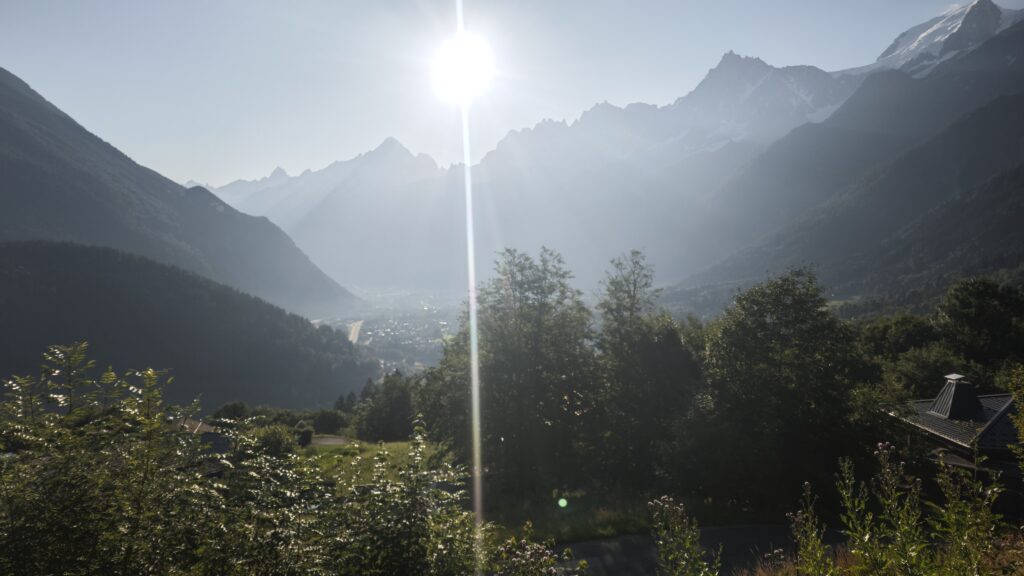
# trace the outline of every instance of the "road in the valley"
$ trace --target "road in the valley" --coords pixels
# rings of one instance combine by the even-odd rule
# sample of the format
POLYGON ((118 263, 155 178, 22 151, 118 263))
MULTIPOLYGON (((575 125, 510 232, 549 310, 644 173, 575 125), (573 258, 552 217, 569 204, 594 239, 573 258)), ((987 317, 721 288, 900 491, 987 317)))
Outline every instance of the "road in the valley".
POLYGON ((359 336, 364 320, 359 320, 354 322, 349 325, 349 329, 348 338, 350 342, 354 344, 358 343, 359 336))

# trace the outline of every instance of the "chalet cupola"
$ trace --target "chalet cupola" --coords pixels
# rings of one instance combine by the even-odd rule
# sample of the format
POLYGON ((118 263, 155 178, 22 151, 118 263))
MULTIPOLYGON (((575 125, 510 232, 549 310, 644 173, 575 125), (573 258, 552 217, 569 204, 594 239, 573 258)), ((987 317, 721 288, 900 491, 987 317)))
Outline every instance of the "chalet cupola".
POLYGON ((971 421, 985 420, 985 412, 976 392, 974 385, 967 381, 963 375, 953 373, 946 376, 946 383, 929 408, 928 413, 948 420, 971 421))

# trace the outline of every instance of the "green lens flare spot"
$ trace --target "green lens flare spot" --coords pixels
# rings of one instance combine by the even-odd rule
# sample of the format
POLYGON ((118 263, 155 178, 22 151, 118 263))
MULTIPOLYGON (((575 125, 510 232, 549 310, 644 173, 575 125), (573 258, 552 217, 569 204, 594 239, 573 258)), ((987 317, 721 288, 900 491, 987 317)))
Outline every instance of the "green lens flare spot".
POLYGON ((561 508, 566 508, 568 505, 568 500, 564 498, 560 498, 557 502, 558 506, 561 508))

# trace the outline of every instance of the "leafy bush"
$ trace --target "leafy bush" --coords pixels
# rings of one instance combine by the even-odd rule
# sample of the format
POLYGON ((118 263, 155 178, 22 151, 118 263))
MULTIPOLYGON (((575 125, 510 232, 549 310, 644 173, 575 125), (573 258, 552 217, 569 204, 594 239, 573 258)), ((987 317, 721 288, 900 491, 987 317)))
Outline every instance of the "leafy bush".
POLYGON ((712 555, 710 560, 706 559, 707 554, 700 544, 700 531, 697 522, 688 515, 682 503, 677 503, 670 497, 664 496, 648 504, 652 517, 652 531, 658 550, 658 560, 659 574, 666 576, 716 576, 720 569, 720 559, 718 554, 712 555))
POLYGON ((296 436, 292 431, 281 425, 272 425, 255 429, 253 432, 256 441, 260 449, 267 454, 278 457, 294 453, 297 447, 296 436))
POLYGON ((369 486, 349 485, 339 505, 335 530, 340 536, 331 543, 330 554, 343 569, 341 573, 364 576, 400 574, 449 575, 471 574, 475 563, 474 546, 475 536, 473 515, 464 510, 465 494, 461 489, 445 490, 441 486, 459 487, 463 479, 461 472, 447 465, 435 470, 426 467, 424 458, 425 440, 422 429, 414 431, 407 468, 400 471, 398 479, 391 479, 388 474, 389 454, 382 449, 375 457, 373 478, 369 486))
POLYGON ((54 346, 45 353, 42 374, 37 377, 16 377, 4 383, 4 395, 0 410, 0 434, 9 453, 0 462, 0 574, 170 574, 180 565, 202 566, 202 551, 193 544, 215 531, 219 496, 198 465, 202 462, 200 437, 182 431, 180 423, 193 409, 171 409, 162 404, 160 375, 153 370, 133 371, 120 375, 108 370, 96 381, 88 375, 94 364, 86 359, 86 345, 54 346))
POLYGON ((6 452, 0 460, 0 574, 280 576, 413 574, 431 576, 462 576, 493 564, 500 574, 537 574, 546 572, 500 571, 510 566, 540 566, 553 556, 545 547, 520 539, 515 547, 493 545, 490 526, 476 527, 473 514, 466 510, 462 471, 447 465, 429 468, 424 457, 425 440, 421 429, 415 430, 407 463, 396 478, 387 471, 393 466, 387 452, 378 453, 370 483, 358 483, 359 462, 334 453, 310 457, 294 454, 294 431, 282 425, 256 426, 248 419, 221 430, 231 445, 224 453, 211 453, 193 427, 181 425, 196 409, 169 407, 162 400, 163 381, 159 373, 149 370, 117 374, 110 369, 94 380, 84 344, 48 349, 44 368, 39 377, 15 377, 5 382, 0 411, 0 439, 6 452), (323 466, 320 458, 335 460, 323 466))
MULTIPOLYGON (((846 540, 845 547, 837 551, 824 543, 825 528, 815 513, 815 499, 806 483, 800 510, 790 515, 793 536, 797 547, 795 557, 789 558, 779 549, 762 560, 756 573, 765 576, 948 576, 1014 574, 1024 565, 1024 541, 1010 537, 993 507, 1002 490, 995 478, 984 481, 965 469, 940 465, 936 477, 941 499, 931 502, 923 497, 920 480, 906 476, 904 463, 896 461, 892 446, 882 443, 875 452, 879 469, 870 483, 857 482, 849 459, 841 463, 837 484, 841 505, 841 519, 846 540)), ((653 531, 659 553, 660 574, 706 576, 718 573, 718 566, 704 560, 697 524, 687 516, 684 508, 666 496, 652 503, 653 531)))
POLYGON ((524 527, 522 537, 512 537, 497 546, 491 560, 490 571, 496 576, 580 576, 585 573, 587 566, 586 561, 581 561, 574 567, 567 566, 573 559, 568 549, 559 557, 551 551, 551 542, 544 544, 535 542, 532 538, 533 532, 532 525, 528 522, 524 527))
POLYGON ((837 576, 839 573, 833 561, 831 548, 823 543, 824 526, 820 523, 814 509, 815 499, 811 492, 810 483, 805 483, 801 509, 789 515, 794 539, 798 552, 796 564, 798 574, 802 574, 818 576, 837 576))
MULTIPOLYGON (((1002 527, 999 516, 993 512, 993 506, 1001 491, 1000 484, 983 482, 964 469, 940 465, 936 479, 942 499, 936 502, 923 499, 920 479, 906 477, 903 463, 895 461, 893 448, 887 444, 879 444, 876 453, 879 469, 869 485, 855 480, 852 464, 847 460, 842 463, 838 484, 847 549, 851 557, 845 573, 885 576, 920 575, 925 576, 992 575, 1005 573, 995 554, 1002 527)), ((813 500, 807 488, 802 510, 793 516, 794 535, 798 545, 797 565, 801 574, 839 574, 836 562, 821 539, 822 533, 813 512, 813 500)))

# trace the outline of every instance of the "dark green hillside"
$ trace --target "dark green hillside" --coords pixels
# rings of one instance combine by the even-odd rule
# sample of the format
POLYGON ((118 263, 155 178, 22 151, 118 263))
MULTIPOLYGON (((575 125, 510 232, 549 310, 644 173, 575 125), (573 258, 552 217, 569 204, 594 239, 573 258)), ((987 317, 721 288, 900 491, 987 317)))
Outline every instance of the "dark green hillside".
POLYGON ((252 217, 236 211, 203 188, 185 188, 140 165, 81 126, 16 77, 0 67, 0 241, 45 240, 107 246, 184 268, 306 315, 325 315, 339 312, 357 303, 357 299, 316 267, 281 230, 266 219, 252 217))
POLYGON ((938 298, 953 278, 986 275, 993 275, 1016 284, 1024 280, 1024 166, 1019 165, 981 185, 971 192, 940 205, 875 252, 864 257, 853 269, 848 285, 841 286, 844 291, 858 290, 881 301, 878 305, 890 307, 911 307, 938 298))
POLYGON ((305 319, 243 293, 179 269, 109 249, 63 244, 35 242, 0 244, 0 374, 34 373, 38 368, 39 351, 52 342, 88 341, 93 353, 118 366, 172 368, 176 381, 167 391, 171 401, 186 402, 201 396, 204 407, 211 408, 233 400, 288 407, 308 407, 331 404, 340 394, 359 389, 377 370, 377 363, 361 357, 343 335, 327 327, 316 327, 305 319))
POLYGON ((669 300, 683 303, 682 307, 700 310, 719 308, 735 286, 752 283, 792 266, 814 265, 825 283, 834 288, 836 298, 891 298, 900 294, 909 298, 906 287, 925 281, 918 275, 927 272, 930 287, 918 285, 911 300, 902 305, 927 306, 925 292, 935 297, 962 274, 984 275, 1020 265, 1011 255, 1021 254, 1024 237, 1009 235, 994 241, 987 240, 998 228, 988 228, 988 222, 1001 222, 1010 217, 1015 201, 1010 183, 998 192, 973 192, 995 176, 1024 163, 1024 95, 1003 96, 972 113, 927 142, 907 152, 768 238, 692 278, 689 290, 675 290, 666 295, 669 300), (723 287, 706 307, 697 298, 714 286, 723 287), (972 245, 971 230, 986 232, 977 239, 982 245, 972 245), (969 207, 963 229, 956 220, 969 207))
POLYGON ((708 201, 707 236, 718 241, 706 243, 714 250, 734 250, 757 240, 765 234, 784 226, 827 199, 834 193, 873 169, 883 164, 910 144, 907 139, 882 133, 831 126, 826 123, 802 125, 771 146, 725 186, 719 194, 708 201))

